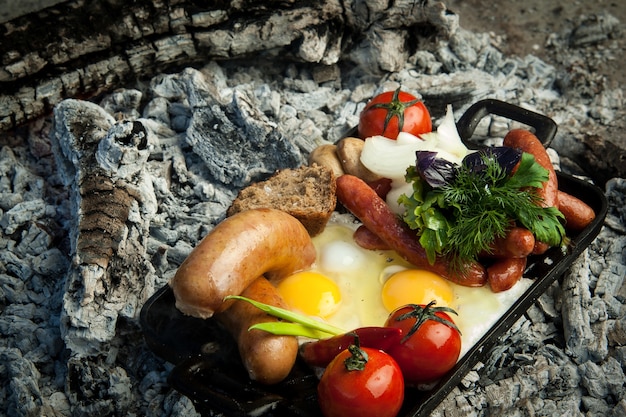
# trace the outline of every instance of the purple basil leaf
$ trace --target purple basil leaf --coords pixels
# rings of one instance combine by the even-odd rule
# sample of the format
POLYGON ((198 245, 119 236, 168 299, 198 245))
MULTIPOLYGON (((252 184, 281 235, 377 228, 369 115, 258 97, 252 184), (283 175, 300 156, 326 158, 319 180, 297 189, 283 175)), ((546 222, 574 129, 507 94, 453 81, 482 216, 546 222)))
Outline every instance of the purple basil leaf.
POLYGON ((417 162, 416 167, 420 177, 426 181, 432 188, 438 188, 447 184, 455 178, 458 166, 451 162, 441 158, 437 158, 437 152, 425 151, 417 151, 416 156, 417 162))
POLYGON ((498 163, 508 175, 521 159, 522 152, 518 149, 502 146, 498 147, 490 147, 467 155, 463 160, 463 164, 473 172, 478 173, 484 172, 486 168, 484 161, 485 155, 490 159, 495 159, 498 163))

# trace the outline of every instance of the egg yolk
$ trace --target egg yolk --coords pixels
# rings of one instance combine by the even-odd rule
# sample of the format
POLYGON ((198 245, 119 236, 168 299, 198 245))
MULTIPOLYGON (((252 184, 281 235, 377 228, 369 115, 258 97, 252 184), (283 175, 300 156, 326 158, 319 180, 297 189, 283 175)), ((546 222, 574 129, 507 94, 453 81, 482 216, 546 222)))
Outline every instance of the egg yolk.
POLYGON ((326 318, 332 315, 339 309, 341 298, 340 290, 333 280, 318 272, 312 271, 303 271, 292 275, 281 281, 277 286, 278 291, 289 306, 292 309, 308 315, 326 318))
POLYGON ((449 283, 442 277, 429 271, 421 270, 408 269, 396 273, 390 276, 385 282, 382 289, 382 300, 385 307, 389 312, 407 304, 427 304, 434 300, 437 306, 442 306, 453 307, 455 297, 453 289, 449 283))

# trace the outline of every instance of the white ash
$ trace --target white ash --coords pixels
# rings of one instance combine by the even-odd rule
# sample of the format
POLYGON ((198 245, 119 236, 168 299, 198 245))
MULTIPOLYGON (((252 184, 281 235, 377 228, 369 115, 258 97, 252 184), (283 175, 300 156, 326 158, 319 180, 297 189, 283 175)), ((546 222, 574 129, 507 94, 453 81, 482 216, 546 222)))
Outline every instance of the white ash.
POLYGON ((95 156, 98 163, 104 170, 115 173, 118 177, 128 180, 143 169, 143 165, 148 159, 150 153, 148 149, 148 136, 146 131, 141 122, 137 121, 133 122, 128 121, 114 124, 109 130, 103 139, 99 141, 95 156))
MULTIPOLYGON (((450 38, 443 37, 401 62, 388 62, 395 69, 383 76, 371 74, 367 57, 381 45, 358 51, 360 66, 347 69, 338 63, 322 74, 310 66, 258 60, 248 65, 210 62, 204 68, 159 75, 146 84, 113 92, 96 104, 78 100, 66 100, 56 107, 55 114, 0 150, 0 341, 0 405, 7 416, 141 415, 146 416, 195 416, 191 401, 168 388, 166 380, 170 367, 147 349, 137 324, 137 314, 144 300, 168 280, 193 247, 221 218, 240 187, 284 167, 298 165, 317 144, 336 140, 358 122, 358 114, 371 95, 400 86, 424 98, 436 116, 442 115, 445 104, 453 103, 457 117, 472 103, 484 97, 499 98, 549 115, 560 125, 552 150, 562 158, 561 169, 588 177, 580 160, 584 158, 580 129, 598 129, 618 119, 624 92, 594 84, 596 95, 579 94, 583 80, 597 81, 583 68, 565 78, 555 67, 532 56, 517 58, 502 57, 488 36, 457 29, 453 18, 448 26, 450 38), (102 206, 93 219, 80 206, 92 197, 83 184, 98 175, 123 197, 102 206), (107 244, 102 250, 80 246, 89 220, 114 226, 98 240, 107 244), (51 146, 45 139, 50 131, 51 146)), ((572 266, 501 339, 485 362, 476 366, 434 412, 434 416, 625 415, 624 374, 621 364, 626 360, 625 268, 626 226, 626 179, 615 178, 606 184, 611 209, 599 237, 572 266)), ((516 124, 493 116, 482 122, 478 135, 500 136, 516 124)), ((573 43, 586 42, 582 36, 573 43)))

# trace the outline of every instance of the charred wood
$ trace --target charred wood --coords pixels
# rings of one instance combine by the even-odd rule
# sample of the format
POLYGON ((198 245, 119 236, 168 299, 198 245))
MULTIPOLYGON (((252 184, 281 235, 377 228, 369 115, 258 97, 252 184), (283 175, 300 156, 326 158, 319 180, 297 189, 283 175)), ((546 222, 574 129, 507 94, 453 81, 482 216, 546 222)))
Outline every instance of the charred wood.
POLYGON ((408 57, 395 51, 405 51, 404 45, 419 43, 418 36, 426 30, 446 36, 456 30, 458 19, 456 15, 447 13, 444 4, 433 1, 417 2, 403 0, 392 5, 374 0, 363 2, 348 0, 315 1, 227 2, 199 3, 186 0, 171 2, 156 0, 143 0, 131 2, 73 0, 5 23, 0 28, 3 38, 0 47, 0 131, 8 130, 48 113, 63 98, 92 96, 108 91, 137 79, 145 79, 161 72, 199 64, 214 59, 250 59, 256 55, 279 56, 283 59, 327 65, 336 64, 345 50, 353 48, 352 59, 359 63, 367 63, 374 72, 398 70, 408 57))

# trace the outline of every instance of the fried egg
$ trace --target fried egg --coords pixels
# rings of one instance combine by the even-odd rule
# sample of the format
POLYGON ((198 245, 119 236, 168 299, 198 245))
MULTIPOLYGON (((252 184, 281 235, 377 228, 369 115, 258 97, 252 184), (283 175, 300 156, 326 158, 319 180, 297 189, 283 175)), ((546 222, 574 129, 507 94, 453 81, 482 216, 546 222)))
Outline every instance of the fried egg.
POLYGON ((391 312, 401 306, 408 304, 426 304, 435 300, 438 306, 448 306, 459 314, 452 317, 462 334, 462 347, 461 356, 473 346, 533 282, 528 279, 523 279, 511 289, 502 293, 493 293, 488 286, 476 288, 457 285, 432 272, 417 268, 405 261, 393 251, 369 250, 360 247, 353 241, 353 234, 358 224, 335 215, 323 232, 312 239, 318 255, 311 270, 299 272, 283 280, 277 287, 289 308, 327 322, 347 331, 363 326, 382 326, 391 312))
POLYGON ((339 287, 332 279, 317 271, 302 271, 289 276, 278 284, 277 289, 284 299, 288 301, 290 308, 310 316, 326 319, 336 313, 340 306, 341 300, 341 293, 339 287))

